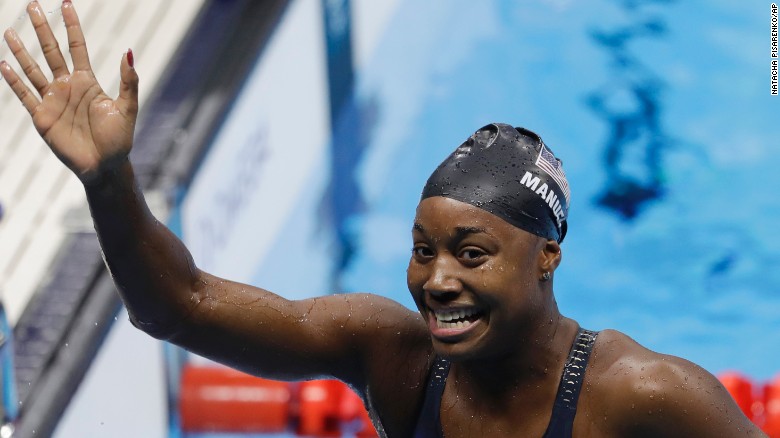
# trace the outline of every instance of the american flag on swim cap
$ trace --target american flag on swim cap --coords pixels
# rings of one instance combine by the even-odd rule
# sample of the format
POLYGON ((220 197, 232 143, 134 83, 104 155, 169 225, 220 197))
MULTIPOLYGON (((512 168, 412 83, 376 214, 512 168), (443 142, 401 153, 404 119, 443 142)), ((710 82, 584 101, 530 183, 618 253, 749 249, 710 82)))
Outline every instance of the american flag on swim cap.
POLYGON ((563 192, 566 199, 566 205, 570 206, 570 191, 566 176, 563 170, 561 161, 557 159, 544 143, 541 144, 542 148, 535 164, 553 178, 563 192))

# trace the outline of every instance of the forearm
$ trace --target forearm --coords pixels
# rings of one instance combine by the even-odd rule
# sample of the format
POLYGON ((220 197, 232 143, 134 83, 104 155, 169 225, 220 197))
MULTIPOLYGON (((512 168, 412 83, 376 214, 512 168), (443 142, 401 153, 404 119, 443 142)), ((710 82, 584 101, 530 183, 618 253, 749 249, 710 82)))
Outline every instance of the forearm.
POLYGON ((85 186, 87 198, 107 266, 135 325, 153 336, 162 338, 172 335, 171 330, 192 311, 199 301, 194 289, 199 275, 190 254, 182 242, 151 214, 134 177, 132 166, 127 160, 115 170, 107 173, 94 182, 85 186))

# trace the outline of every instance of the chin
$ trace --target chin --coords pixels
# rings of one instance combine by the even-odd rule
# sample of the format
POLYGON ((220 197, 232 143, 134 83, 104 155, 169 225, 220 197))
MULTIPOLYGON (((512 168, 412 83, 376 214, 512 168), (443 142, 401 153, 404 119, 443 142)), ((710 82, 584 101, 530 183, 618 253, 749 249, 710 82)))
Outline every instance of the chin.
POLYGON ((435 352, 438 356, 446 359, 452 362, 460 362, 476 360, 484 360, 487 356, 485 350, 477 343, 478 339, 472 339, 454 342, 444 341, 432 336, 432 344, 435 352))

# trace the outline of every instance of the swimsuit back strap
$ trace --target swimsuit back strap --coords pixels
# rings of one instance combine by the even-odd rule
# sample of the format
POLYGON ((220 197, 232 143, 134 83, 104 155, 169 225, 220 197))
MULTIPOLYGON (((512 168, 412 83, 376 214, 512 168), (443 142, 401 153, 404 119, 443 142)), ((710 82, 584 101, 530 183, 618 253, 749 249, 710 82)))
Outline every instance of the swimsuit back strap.
POLYGON ((559 386, 554 405, 550 422, 543 438, 571 438, 574 420, 576 414, 577 404, 590 355, 598 333, 590 330, 580 329, 567 359, 559 386))
POLYGON ((414 433, 414 438, 443 438, 440 417, 440 411, 441 401, 447 378, 450 366, 450 362, 442 358, 436 357, 429 376, 423 407, 420 412, 414 433))

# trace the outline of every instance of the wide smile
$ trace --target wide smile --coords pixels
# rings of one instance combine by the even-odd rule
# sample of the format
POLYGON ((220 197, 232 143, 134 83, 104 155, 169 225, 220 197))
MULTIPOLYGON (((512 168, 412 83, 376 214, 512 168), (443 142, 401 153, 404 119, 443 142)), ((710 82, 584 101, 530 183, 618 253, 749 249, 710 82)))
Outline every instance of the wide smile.
POLYGON ((484 314, 485 313, 474 307, 467 307, 465 308, 447 308, 434 310, 429 308, 428 316, 429 330, 434 337, 444 342, 456 342, 460 340, 482 323, 484 314))

